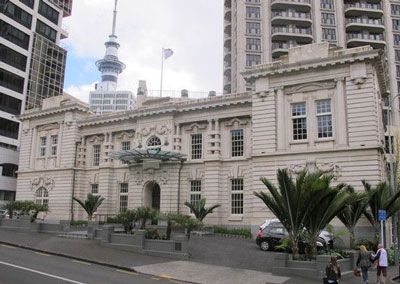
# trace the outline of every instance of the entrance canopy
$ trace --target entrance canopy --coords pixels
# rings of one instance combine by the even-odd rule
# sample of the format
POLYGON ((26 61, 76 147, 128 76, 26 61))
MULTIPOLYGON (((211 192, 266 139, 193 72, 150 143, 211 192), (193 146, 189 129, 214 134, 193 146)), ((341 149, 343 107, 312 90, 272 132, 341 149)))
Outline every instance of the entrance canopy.
POLYGON ((111 157, 122 161, 131 163, 134 162, 139 162, 150 159, 156 160, 167 161, 177 161, 181 162, 186 161, 186 155, 177 152, 167 151, 162 151, 159 149, 141 149, 135 148, 137 149, 126 150, 122 150, 111 153, 111 157))

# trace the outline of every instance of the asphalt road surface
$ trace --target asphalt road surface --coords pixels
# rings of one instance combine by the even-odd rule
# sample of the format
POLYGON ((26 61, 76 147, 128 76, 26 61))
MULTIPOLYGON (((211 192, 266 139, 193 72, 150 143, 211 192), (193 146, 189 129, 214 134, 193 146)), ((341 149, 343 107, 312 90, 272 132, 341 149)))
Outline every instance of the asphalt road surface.
POLYGON ((56 283, 65 284, 69 283, 78 284, 122 284, 126 283, 133 284, 151 284, 155 283, 160 284, 183 283, 177 281, 165 279, 161 277, 139 274, 132 272, 115 269, 107 267, 78 261, 66 258, 44 254, 4 245, 0 245, 0 284, 22 284, 26 283, 31 284, 52 284, 56 283))

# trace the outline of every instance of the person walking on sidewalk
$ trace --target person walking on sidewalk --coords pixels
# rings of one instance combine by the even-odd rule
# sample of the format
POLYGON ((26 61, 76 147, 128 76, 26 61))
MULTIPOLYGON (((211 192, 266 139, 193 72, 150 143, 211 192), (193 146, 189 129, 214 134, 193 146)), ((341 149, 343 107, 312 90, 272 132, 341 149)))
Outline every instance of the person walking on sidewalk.
POLYGON ((364 284, 368 283, 368 271, 371 266, 372 255, 370 251, 369 253, 364 245, 361 245, 360 247, 360 251, 356 264, 361 270, 363 282, 364 284))
POLYGON ((337 261, 337 257, 333 256, 332 255, 330 262, 326 267, 326 278, 324 279, 324 283, 334 284, 338 284, 341 277, 341 272, 340 267, 337 261))
POLYGON ((375 283, 381 283, 385 284, 386 282, 387 273, 388 261, 387 251, 386 251, 381 243, 380 245, 379 243, 378 248, 376 255, 374 259, 374 262, 377 261, 377 282, 375 283))

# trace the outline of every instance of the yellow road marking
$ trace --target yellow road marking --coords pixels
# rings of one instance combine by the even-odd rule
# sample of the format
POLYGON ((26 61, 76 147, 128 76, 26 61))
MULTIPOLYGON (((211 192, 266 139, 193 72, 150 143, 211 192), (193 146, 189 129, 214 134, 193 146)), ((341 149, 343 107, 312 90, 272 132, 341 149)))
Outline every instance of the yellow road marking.
POLYGON ((89 263, 77 260, 72 260, 72 262, 85 265, 89 266, 92 264, 89 263))
POLYGON ((17 249, 15 247, 7 245, 2 244, 1 246, 4 247, 12 249, 17 249))
POLYGON ((163 274, 162 274, 158 276, 161 278, 166 279, 168 279, 169 280, 173 278, 169 275, 163 274))
POLYGON ((43 256, 49 256, 47 257, 51 256, 48 254, 37 252, 35 252, 35 254, 43 256))
POLYGON ((123 273, 131 275, 137 275, 139 274, 135 272, 129 271, 124 270, 116 269, 117 272, 123 273))

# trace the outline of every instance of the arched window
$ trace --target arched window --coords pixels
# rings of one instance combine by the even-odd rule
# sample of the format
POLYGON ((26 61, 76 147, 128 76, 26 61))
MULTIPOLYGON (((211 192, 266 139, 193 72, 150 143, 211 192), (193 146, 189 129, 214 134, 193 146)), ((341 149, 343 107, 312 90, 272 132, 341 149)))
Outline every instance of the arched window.
POLYGON ((147 142, 147 146, 153 148, 160 148, 161 146, 161 141, 158 137, 154 136, 152 136, 152 138, 151 136, 147 142))
POLYGON ((38 204, 45 205, 43 206, 48 207, 48 192, 44 187, 40 187, 36 192, 36 203, 38 204))

